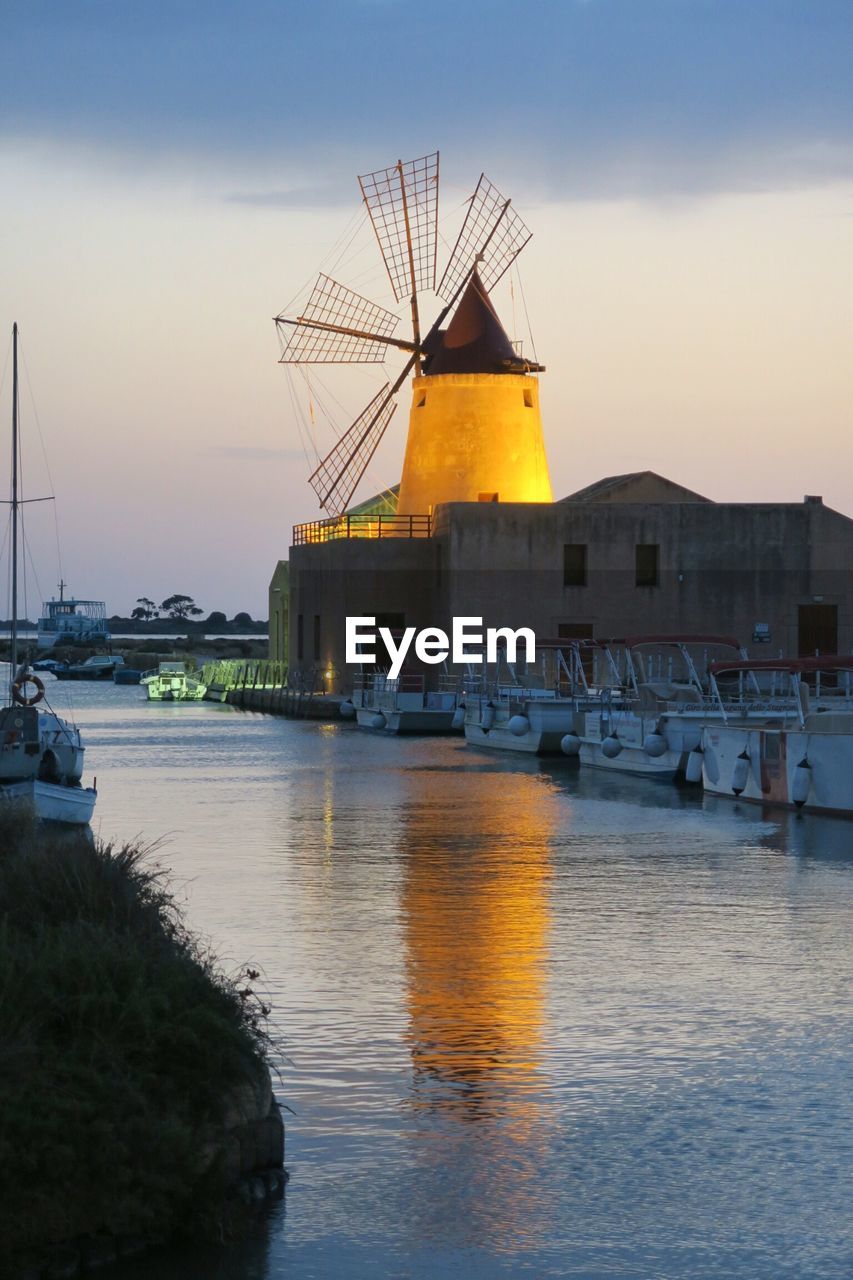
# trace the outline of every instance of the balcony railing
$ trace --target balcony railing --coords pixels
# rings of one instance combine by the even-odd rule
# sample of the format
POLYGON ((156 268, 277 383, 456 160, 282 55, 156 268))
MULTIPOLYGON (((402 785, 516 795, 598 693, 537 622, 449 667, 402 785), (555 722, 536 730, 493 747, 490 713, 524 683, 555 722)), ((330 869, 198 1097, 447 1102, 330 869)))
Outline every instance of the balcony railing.
POLYGON ((299 546, 323 543, 345 539, 369 538, 373 539, 390 538, 429 538, 431 534, 431 516, 427 514, 419 515, 385 515, 353 514, 293 526, 293 546, 299 546))

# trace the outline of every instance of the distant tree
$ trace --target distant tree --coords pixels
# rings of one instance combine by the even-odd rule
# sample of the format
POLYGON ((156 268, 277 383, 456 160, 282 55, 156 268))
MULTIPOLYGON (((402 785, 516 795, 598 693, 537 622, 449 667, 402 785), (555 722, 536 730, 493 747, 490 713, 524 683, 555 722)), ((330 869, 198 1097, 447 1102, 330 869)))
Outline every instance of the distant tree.
POLYGON ((151 616, 147 610, 143 607, 137 607, 132 610, 131 615, 131 619, 136 620, 148 620, 151 616))
POLYGON ((202 609, 198 608, 192 598, 183 594, 175 594, 165 599, 158 608, 172 618, 178 620, 183 620, 202 614, 202 609))
POLYGON ((234 623, 236 626, 245 627, 253 625, 253 620, 247 612, 240 612, 234 615, 234 623))
POLYGON ((210 613, 205 621, 205 625, 210 629, 220 629, 227 625, 227 618, 223 611, 214 611, 210 613))
POLYGON ((138 608, 133 610, 131 617, 135 619, 148 620, 155 618, 160 614, 157 606, 154 601, 144 597, 141 597, 136 599, 138 608))

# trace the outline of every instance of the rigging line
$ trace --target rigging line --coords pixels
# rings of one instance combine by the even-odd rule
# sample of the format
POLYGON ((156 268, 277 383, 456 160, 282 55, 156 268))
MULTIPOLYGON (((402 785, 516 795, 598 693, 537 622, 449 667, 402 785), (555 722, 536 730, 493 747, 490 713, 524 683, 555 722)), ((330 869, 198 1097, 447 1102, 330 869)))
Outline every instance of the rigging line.
POLYGON ((353 212, 341 233, 321 260, 320 265, 321 269, 328 265, 328 270, 334 270, 341 257, 347 252, 366 221, 367 211, 360 203, 353 212))
POLYGON ((313 469, 319 459, 319 454, 313 432, 306 418, 300 397, 291 368, 287 368, 288 388, 291 401, 291 406, 295 419, 306 464, 313 469), (314 458, 310 457, 313 450, 314 458), (308 446, 310 442, 310 452, 308 446))
MULTIPOLYGON (((293 296, 278 313, 280 316, 290 311, 295 305, 297 301, 313 284, 317 274, 312 272, 312 274, 308 279, 296 292, 293 296)), ((358 211, 356 211, 329 250, 324 259, 321 260, 321 268, 335 250, 340 242, 347 234, 354 218, 358 216, 358 211)))
POLYGON ((297 402, 294 389, 291 370, 286 367, 287 381, 289 395, 291 403, 291 408, 296 424, 300 442, 307 466, 313 466, 306 443, 306 434, 303 429, 303 425, 301 421, 301 407, 297 402))
POLYGON ((523 284, 520 273, 516 270, 517 277, 522 298, 524 312, 530 338, 534 362, 538 364, 539 360, 535 342, 530 321, 523 284))
POLYGON ((11 352, 12 340, 11 335, 6 350, 2 373, 0 376, 0 397, 2 397, 2 393, 5 383, 11 352))
POLYGON ((55 488, 35 398, 32 387, 26 355, 22 348, 19 337, 19 351, 24 371, 35 423, 39 440, 50 492, 53 497, 54 531, 55 536, 57 560, 60 582, 64 578, 59 527, 58 504, 55 497, 55 488))

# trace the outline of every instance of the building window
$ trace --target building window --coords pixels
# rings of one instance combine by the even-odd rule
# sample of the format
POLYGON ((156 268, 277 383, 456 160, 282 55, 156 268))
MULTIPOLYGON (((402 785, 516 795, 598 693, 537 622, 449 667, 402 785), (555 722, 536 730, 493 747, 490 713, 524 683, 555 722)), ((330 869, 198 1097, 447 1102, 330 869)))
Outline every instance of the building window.
POLYGON ((297 660, 302 661, 304 657, 304 619, 301 613, 297 617, 297 660))
POLYGON ((531 391, 525 390, 523 394, 524 403, 525 407, 532 408, 533 406, 533 399, 531 391))
POLYGON ((587 544, 564 544, 564 586, 587 586, 587 544))
POLYGON ((652 587, 659 585, 659 544, 637 544, 635 549, 636 557, 635 563, 636 571, 635 586, 652 587))
POLYGON ((420 395, 416 403, 416 407, 419 408, 425 407, 426 403, 426 393, 420 395))
POLYGON ((497 492, 480 492, 478 495, 478 501, 482 503, 491 502, 498 502, 499 496, 497 492))
POLYGON ((321 638, 321 619, 320 615, 314 615, 313 630, 313 656, 316 661, 320 658, 321 638))

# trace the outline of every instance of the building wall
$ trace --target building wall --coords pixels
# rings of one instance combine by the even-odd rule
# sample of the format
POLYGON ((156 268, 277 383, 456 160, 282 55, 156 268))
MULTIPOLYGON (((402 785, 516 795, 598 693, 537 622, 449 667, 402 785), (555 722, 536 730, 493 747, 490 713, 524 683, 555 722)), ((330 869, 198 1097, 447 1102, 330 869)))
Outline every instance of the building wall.
POLYGON ((433 623, 436 545, 430 538, 384 537, 380 539, 356 538, 291 548, 289 641, 291 669, 314 674, 317 688, 321 681, 327 692, 351 689, 353 672, 345 667, 345 617, 404 613, 406 625, 425 626, 433 623))
POLYGON ((289 592, 289 564, 287 560, 278 561, 269 585, 269 659, 287 664, 288 660, 288 626, 290 597, 289 592))
POLYGON ((347 615, 405 614, 405 625, 449 627, 452 616, 483 617, 485 626, 531 626, 540 639, 559 635, 561 626, 586 627, 599 639, 644 633, 699 632, 736 635, 756 657, 798 653, 802 629, 801 608, 830 605, 837 609, 837 651, 853 652, 853 521, 815 501, 802 504, 721 504, 700 502, 641 504, 580 501, 554 504, 456 503, 437 508, 432 539, 351 540, 294 548, 291 553, 290 665, 323 664, 333 671, 336 688, 352 676, 344 667, 344 621, 347 615), (659 548, 657 585, 636 585, 637 544, 659 548), (564 546, 586 546, 586 585, 565 585, 564 546), (303 615, 303 658, 297 661, 296 624, 303 615), (313 653, 314 616, 319 616, 320 650, 313 653), (760 623, 767 629, 768 643, 752 639, 760 623))

